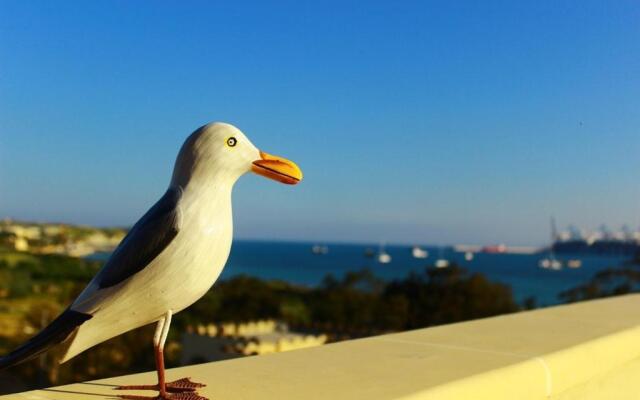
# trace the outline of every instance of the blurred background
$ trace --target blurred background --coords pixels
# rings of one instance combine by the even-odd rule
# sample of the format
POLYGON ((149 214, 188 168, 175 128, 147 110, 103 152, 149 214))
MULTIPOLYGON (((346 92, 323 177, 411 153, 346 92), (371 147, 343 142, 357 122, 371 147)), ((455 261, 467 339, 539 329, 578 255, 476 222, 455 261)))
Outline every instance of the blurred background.
MULTIPOLYGON (((0 354, 6 353, 45 326, 83 289, 127 231, 167 188, 177 151, 188 134, 209 121, 225 121, 240 127, 258 148, 295 160, 305 173, 305 180, 293 189, 251 176, 240 179, 234 191, 235 242, 223 277, 201 301, 176 316, 167 350, 169 367, 273 352, 636 291, 640 282, 640 157, 640 6, 636 1, 488 2, 238 2, 2 1, 0 10, 0 354)), ((35 361, 0 373, 0 393, 153 369, 150 353, 152 326, 110 340, 59 367, 55 350, 35 361)))

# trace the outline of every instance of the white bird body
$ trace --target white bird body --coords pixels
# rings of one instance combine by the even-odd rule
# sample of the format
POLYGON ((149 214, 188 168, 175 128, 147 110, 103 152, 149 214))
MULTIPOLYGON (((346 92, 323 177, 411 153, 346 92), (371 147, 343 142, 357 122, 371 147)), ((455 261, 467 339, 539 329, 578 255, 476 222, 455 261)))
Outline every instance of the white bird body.
POLYGON ((203 134, 195 134, 186 141, 177 158, 173 176, 169 189, 180 193, 175 209, 178 234, 147 266, 127 279, 111 287, 100 288, 98 274, 71 306, 72 310, 91 315, 91 319, 81 325, 70 340, 62 362, 66 361, 88 348, 128 331, 162 319, 168 310, 174 314, 188 307, 204 295, 213 285, 223 270, 230 252, 233 231, 231 193, 234 184, 241 175, 248 171, 246 164, 260 157, 260 153, 238 129, 230 125, 217 123, 200 130, 208 133, 214 131, 213 137, 232 137, 243 144, 242 148, 234 149, 234 159, 241 167, 236 169, 228 160, 210 151, 210 140, 203 134), (194 168, 195 158, 200 163, 207 162, 205 168, 194 168))
MULTIPOLYGON (((259 151, 237 128, 227 124, 217 123, 203 126, 190 135, 183 145, 177 157, 171 182, 166 192, 132 228, 101 269, 71 306, 29 341, 0 359, 0 370, 34 358, 59 342, 67 345, 62 361, 67 361, 88 348, 128 331, 157 321, 154 347, 158 377, 158 385, 146 385, 144 389, 157 390, 161 393, 152 399, 178 399, 170 391, 191 391, 189 399, 205 399, 192 392, 203 385, 186 379, 170 382, 165 381, 163 350, 171 321, 172 315, 191 305, 205 294, 219 277, 229 256, 233 230, 231 196, 233 186, 239 177, 249 171, 288 184, 296 184, 303 178, 300 169, 291 161, 259 151)), ((128 388, 141 388, 135 385, 128 388)))
POLYGON ((30 359, 63 340, 67 346, 63 362, 91 347, 130 330, 158 321, 160 335, 156 343, 161 350, 172 315, 191 305, 205 294, 219 277, 229 256, 233 230, 231 196, 233 186, 239 177, 250 171, 289 184, 296 184, 302 177, 299 168, 290 161, 261 152, 236 128, 228 124, 217 123, 203 126, 190 135, 183 145, 178 155, 168 190, 132 228, 99 272, 70 307, 39 334, 7 356, 0 358, 0 369, 30 359))
POLYGON ((231 192, 224 190, 209 190, 208 194, 201 196, 185 191, 178 205, 181 211, 181 232, 160 255, 141 271, 125 281, 111 288, 96 290, 89 287, 89 293, 81 295, 71 307, 74 310, 93 315, 91 319, 82 324, 71 341, 62 361, 66 361, 83 351, 97 344, 128 331, 160 320, 169 309, 175 314, 191 305, 205 294, 215 282, 221 273, 227 261, 232 241, 232 221, 231 192), (207 207, 197 207, 191 203, 204 202, 207 207))

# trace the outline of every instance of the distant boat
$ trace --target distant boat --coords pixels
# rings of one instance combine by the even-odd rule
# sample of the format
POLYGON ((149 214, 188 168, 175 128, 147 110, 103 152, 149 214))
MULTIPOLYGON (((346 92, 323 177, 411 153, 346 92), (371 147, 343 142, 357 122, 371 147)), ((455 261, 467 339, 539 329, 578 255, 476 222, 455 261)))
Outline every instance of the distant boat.
POLYGON ((474 253, 470 251, 466 251, 464 257, 466 261, 472 261, 474 258, 474 253))
POLYGON ((549 246, 548 257, 544 258, 539 261, 539 267, 545 269, 558 270, 562 269, 562 262, 556 259, 553 246, 553 242, 557 236, 557 231, 555 223, 555 219, 551 216, 551 235, 552 243, 550 247, 549 246))
POLYGON ((372 258, 374 257, 376 253, 374 249, 369 247, 367 248, 366 248, 364 252, 364 256, 367 258, 372 258))
POLYGON ((572 259, 567 262, 567 266, 570 268, 575 269, 580 268, 582 265, 582 260, 578 259, 572 259))
POLYGON ((443 258, 443 247, 441 246, 438 251, 438 258, 435 262, 435 267, 438 268, 445 268, 449 266, 450 264, 449 260, 443 258))
POLYGON ((377 261, 382 264, 386 264, 391 262, 392 259, 390 255, 385 251, 384 246, 385 245, 380 245, 380 247, 377 256, 377 261))
POLYGON ((329 246, 316 244, 317 245, 313 245, 311 250, 313 254, 318 255, 324 255, 328 253, 329 251, 328 247, 329 246))
POLYGON ((388 253, 384 252, 380 253, 379 253, 377 258, 379 263, 384 264, 390 263, 392 259, 390 255, 388 253))
POLYGON ((551 257, 541 259, 539 262, 539 266, 544 269, 558 270, 562 269, 562 262, 558 260, 552 255, 549 256, 551 257))
POLYGON ((424 259, 428 258, 429 254, 428 251, 425 250, 418 246, 413 246, 412 251, 412 256, 417 259, 424 259))
POLYGON ((506 245, 504 244, 496 244, 498 245, 494 245, 484 246, 481 250, 482 252, 487 253, 497 253, 501 254, 502 253, 506 253, 507 249, 506 245))

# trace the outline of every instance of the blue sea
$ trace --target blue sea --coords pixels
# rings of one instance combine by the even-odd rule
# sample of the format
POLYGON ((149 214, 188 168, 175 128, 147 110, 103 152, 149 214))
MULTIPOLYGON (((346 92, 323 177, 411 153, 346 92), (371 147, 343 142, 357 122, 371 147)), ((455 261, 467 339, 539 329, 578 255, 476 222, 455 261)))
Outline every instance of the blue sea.
MULTIPOLYGON (((367 249, 377 250, 377 245, 355 244, 328 244, 328 254, 318 255, 312 253, 312 243, 251 241, 238 240, 234 242, 229 260, 222 274, 222 279, 226 279, 242 274, 270 280, 280 280, 299 285, 310 286, 318 285, 328 273, 340 279, 346 272, 368 268, 377 276, 388 281, 407 276, 411 271, 422 272, 427 266, 433 266, 436 258, 445 258, 470 271, 482 273, 492 280, 506 284, 512 288, 516 301, 520 302, 529 297, 534 297, 538 306, 559 304, 558 293, 586 282, 599 270, 622 265, 628 259, 617 256, 558 256, 559 261, 578 258, 582 261, 582 267, 577 269, 564 268, 557 271, 539 268, 539 262, 546 254, 498 254, 476 253, 472 261, 466 261, 463 253, 456 252, 450 247, 441 248, 430 246, 421 246, 430 253, 427 259, 412 258, 411 246, 389 245, 384 248, 393 260, 387 264, 380 264, 373 258, 364 256, 367 249)), ((100 259, 106 258, 107 254, 93 256, 100 259)))

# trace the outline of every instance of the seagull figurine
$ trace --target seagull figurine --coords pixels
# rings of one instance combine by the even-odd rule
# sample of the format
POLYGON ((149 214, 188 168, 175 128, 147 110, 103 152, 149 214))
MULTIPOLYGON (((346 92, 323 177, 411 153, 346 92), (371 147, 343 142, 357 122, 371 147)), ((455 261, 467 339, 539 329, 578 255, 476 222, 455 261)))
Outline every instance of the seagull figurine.
POLYGON ((121 395, 125 399, 204 400, 195 390, 206 385, 185 378, 170 382, 165 381, 163 349, 173 315, 194 303, 210 289, 221 273, 228 258, 232 241, 232 209, 231 194, 234 183, 244 174, 250 171, 286 184, 296 184, 302 180, 302 172, 296 164, 288 160, 259 151, 239 129, 227 123, 212 123, 199 128, 188 137, 180 150, 176 160, 170 185, 164 194, 132 228, 97 274, 74 302, 47 327, 20 347, 0 359, 0 370, 31 359, 60 343, 66 345, 62 363, 91 347, 130 330, 155 322, 157 326, 153 340, 158 381, 157 385, 120 386, 122 390, 156 390, 160 396, 152 397, 121 395))

